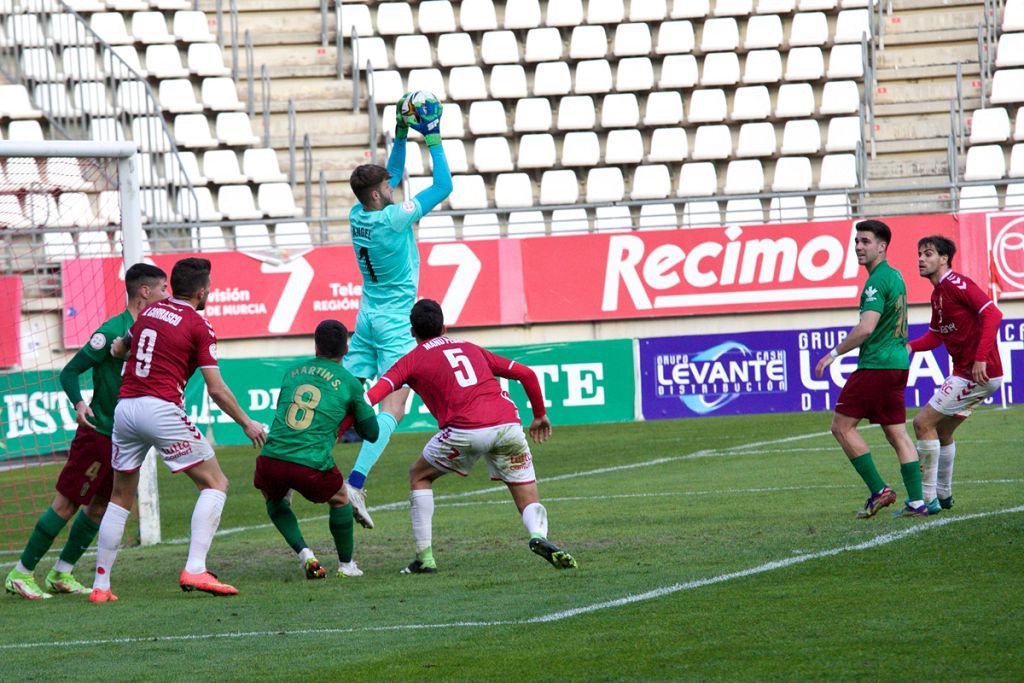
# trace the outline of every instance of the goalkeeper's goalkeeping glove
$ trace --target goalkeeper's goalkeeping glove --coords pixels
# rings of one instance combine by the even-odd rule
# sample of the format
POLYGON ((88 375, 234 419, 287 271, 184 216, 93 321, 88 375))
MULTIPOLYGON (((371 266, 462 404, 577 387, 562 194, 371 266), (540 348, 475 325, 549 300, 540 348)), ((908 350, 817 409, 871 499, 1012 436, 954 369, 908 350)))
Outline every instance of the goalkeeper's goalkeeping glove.
POLYGON ((441 144, 440 123, 443 106, 435 99, 431 98, 425 101, 416 104, 417 122, 410 126, 423 135, 428 148, 441 144))
POLYGON ((395 112, 396 116, 395 137, 398 138, 406 138, 408 134, 408 125, 404 117, 405 102, 411 93, 407 92, 400 98, 396 104, 396 108, 395 112))

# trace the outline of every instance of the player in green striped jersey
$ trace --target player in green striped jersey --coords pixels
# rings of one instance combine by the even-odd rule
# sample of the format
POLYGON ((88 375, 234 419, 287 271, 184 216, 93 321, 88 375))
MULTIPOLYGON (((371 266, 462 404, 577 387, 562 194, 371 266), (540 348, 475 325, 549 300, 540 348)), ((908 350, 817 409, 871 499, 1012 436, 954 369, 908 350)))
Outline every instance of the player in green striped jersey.
POLYGON ((363 574, 352 559, 354 519, 343 476, 336 466, 332 453, 341 425, 348 418, 354 421, 356 431, 368 442, 378 439, 378 423, 374 411, 365 401, 362 384, 340 364, 348 348, 348 330, 338 320, 324 320, 317 326, 314 337, 316 357, 294 365, 285 374, 268 440, 257 460, 254 485, 264 493, 267 511, 273 523, 299 558, 309 579, 323 578, 327 575, 304 540, 289 501, 289 490, 295 490, 314 503, 329 503, 329 526, 339 558, 339 576, 358 576, 363 574))

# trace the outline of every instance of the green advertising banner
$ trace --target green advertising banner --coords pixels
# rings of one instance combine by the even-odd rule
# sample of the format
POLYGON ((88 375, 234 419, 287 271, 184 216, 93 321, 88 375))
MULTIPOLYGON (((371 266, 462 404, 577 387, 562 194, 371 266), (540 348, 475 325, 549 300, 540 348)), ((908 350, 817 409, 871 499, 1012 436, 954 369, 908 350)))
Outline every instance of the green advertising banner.
MULTIPOLYGON (((633 420, 635 393, 633 342, 629 340, 611 340, 492 348, 494 352, 530 366, 537 374, 543 389, 550 418, 555 425, 582 424, 633 420)), ((67 449, 76 427, 73 409, 58 385, 56 373, 18 373, 6 375, 1 414, 4 438, 0 445, 0 460, 67 449)), ((269 425, 273 420, 281 381, 287 368, 306 357, 223 359, 219 363, 225 381, 235 394, 240 404, 253 418, 269 425)), ((245 444, 247 440, 239 427, 207 398, 205 385, 199 372, 186 387, 186 410, 193 421, 218 445, 245 444)), ((413 394, 407 415, 400 426, 401 431, 435 430, 436 424, 417 395, 413 394)), ((525 394, 518 382, 512 382, 509 391, 525 421, 531 414, 525 394)))

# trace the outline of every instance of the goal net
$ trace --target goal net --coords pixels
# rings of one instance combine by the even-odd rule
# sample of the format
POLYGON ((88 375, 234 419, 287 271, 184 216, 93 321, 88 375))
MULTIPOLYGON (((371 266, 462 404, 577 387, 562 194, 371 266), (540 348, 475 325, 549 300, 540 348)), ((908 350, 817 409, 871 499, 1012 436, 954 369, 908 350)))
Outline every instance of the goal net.
MULTIPOLYGON (((23 547, 39 516, 52 501, 55 483, 77 427, 74 408, 60 386, 59 372, 102 322, 111 301, 125 306, 124 268, 142 259, 142 234, 133 143, 100 143, 69 141, 44 141, 32 143, 0 143, 0 397, 0 552, 9 556, 23 547)), ((84 400, 88 401, 92 392, 91 372, 78 377, 84 400)))

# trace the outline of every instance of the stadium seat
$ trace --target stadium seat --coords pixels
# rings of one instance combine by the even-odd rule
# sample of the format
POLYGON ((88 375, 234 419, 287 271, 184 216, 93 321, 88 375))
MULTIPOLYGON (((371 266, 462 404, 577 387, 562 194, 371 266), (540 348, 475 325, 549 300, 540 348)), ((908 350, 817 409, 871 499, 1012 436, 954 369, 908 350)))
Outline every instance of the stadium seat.
POLYGON ((66 259, 74 259, 76 255, 73 238, 70 232, 48 232, 43 233, 43 252, 44 256, 47 261, 56 262, 66 259))
POLYGON ((480 67, 475 66, 463 66, 452 68, 449 75, 449 93, 451 98, 455 100, 486 100, 488 95, 485 78, 480 67))
MULTIPOLYGON (((151 111, 151 106, 156 104, 150 100, 150 92, 145 82, 140 80, 128 80, 120 83, 114 94, 115 111, 137 115, 145 115, 151 111)), ((191 90, 191 84, 188 84, 188 92, 194 102, 194 94, 191 90)))
POLYGON ((729 158, 732 154, 732 135, 730 129, 727 125, 703 125, 697 129, 694 139, 692 154, 693 160, 724 159, 729 158))
MULTIPOLYGON (((188 78, 189 70, 182 65, 177 47, 173 45, 149 45, 145 51, 146 73, 158 79, 173 78, 188 78)), ((131 55, 135 55, 135 62, 137 63, 137 55, 132 47, 126 45, 124 53, 116 47, 117 54, 131 66, 131 55)), ((110 71, 112 66, 117 66, 108 60, 105 67, 110 71)))
POLYGON ((562 148, 561 165, 566 167, 581 166, 597 166, 600 161, 600 146, 596 132, 591 131, 571 132, 566 134, 563 140, 562 148))
POLYGON ((767 87, 762 85, 738 87, 734 93, 732 113, 730 118, 735 121, 740 121, 760 119, 768 119, 771 115, 771 101, 767 87))
POLYGON ((578 94, 597 93, 605 93, 612 90, 612 74, 609 62, 603 59, 577 61, 574 77, 574 92, 578 94))
POLYGON ((283 222, 276 224, 274 232, 274 237, 276 244, 279 248, 289 248, 302 249, 312 246, 309 228, 308 224, 304 222, 283 222))
POLYGON ((662 90, 692 88, 698 81, 698 71, 695 56, 688 54, 667 55, 662 61, 661 72, 657 87, 662 90))
POLYGON ((856 161, 855 154, 832 154, 822 157, 820 176, 818 185, 819 189, 844 189, 857 187, 858 183, 856 161))
POLYGON ((439 69, 433 68, 428 68, 424 69, 413 69, 409 72, 407 80, 407 87, 411 90, 425 90, 434 94, 442 102, 447 99, 447 93, 444 80, 439 69))
POLYGON ((672 162, 681 161, 687 158, 689 154, 689 149, 686 131, 682 128, 657 128, 650 134, 650 152, 646 159, 651 162, 672 162))
POLYGON ((184 174, 193 186, 204 186, 208 184, 208 179, 200 172, 197 158, 195 153, 190 151, 179 151, 180 167, 175 163, 174 155, 164 155, 164 176, 170 184, 185 184, 185 179, 180 176, 184 174))
POLYGON ((223 251, 229 249, 225 238, 223 229, 219 226, 200 226, 192 229, 193 248, 199 251, 223 251))
POLYGON ((774 127, 771 123, 764 121, 753 123, 744 123, 740 129, 736 151, 736 157, 769 157, 774 155, 776 150, 776 136, 774 127))
POLYGON ((170 179, 166 180, 159 175, 160 168, 168 163, 165 161, 161 163, 161 159, 166 159, 171 155, 161 155, 144 152, 139 154, 137 165, 138 175, 140 186, 147 187, 165 186, 172 182, 170 179))
MULTIPOLYGON (((461 106, 456 102, 444 102, 444 125, 443 132, 445 138, 450 139, 461 138, 465 137, 464 121, 461 106)), ((415 138, 422 137, 418 132, 410 130, 410 137, 415 138)))
MULTIPOLYGON (((449 167, 452 173, 468 173, 468 166, 467 155, 463 141, 458 139, 447 139, 442 142, 442 144, 449 167)), ((432 157, 430 159, 432 163, 432 157)))
MULTIPOLYGON (((539 202, 543 205, 571 204, 576 203, 579 197, 579 184, 574 170, 549 170, 544 172, 541 178, 539 202)), ((610 170, 608 169, 591 169, 592 174, 594 170, 610 170)), ((588 202, 602 200, 592 200, 588 198, 588 202)), ((588 194, 590 184, 588 179, 588 194)))
POLYGON ((771 189, 774 192, 796 192, 809 190, 813 182, 811 164, 809 157, 798 156, 800 157, 781 157, 776 161, 771 189))
POLYGON ((635 127, 639 124, 640 116, 639 104, 635 95, 631 93, 607 94, 603 100, 601 108, 601 126, 607 128, 635 127))
POLYGON ((828 42, 829 37, 828 22, 826 16, 823 12, 802 12, 794 15, 791 24, 788 42, 790 48, 801 46, 821 46, 828 42))
POLYGON ((748 51, 758 49, 777 49, 783 44, 783 29, 780 17, 774 14, 753 15, 747 21, 743 44, 744 50, 748 51))
POLYGON ((55 55, 49 48, 24 48, 21 55, 21 70, 25 79, 33 81, 44 81, 53 82, 66 80, 64 74, 59 72, 55 55))
POLYGON ((717 201, 692 201, 686 203, 683 209, 681 227, 686 228, 711 227, 717 227, 722 225, 722 220, 719 205, 717 201))
POLYGON ((448 201, 453 210, 486 208, 488 204, 487 192, 482 175, 454 175, 453 180, 453 189, 448 201))
POLYGON ((960 188, 959 205, 960 211, 964 212, 981 211, 995 211, 1000 209, 998 194, 994 185, 976 185, 974 186, 967 186, 960 188))
POLYGON ((90 120, 90 139, 100 141, 110 142, 111 141, 124 141, 126 138, 124 131, 120 123, 116 118, 98 117, 90 120))
POLYGON ((495 206, 499 208, 509 208, 528 207, 533 205, 533 185, 529 175, 525 173, 504 173, 497 176, 494 189, 495 206))
POLYGON ((606 164, 637 164, 643 160, 644 152, 643 137, 638 129, 616 129, 608 132, 605 139, 605 149, 604 160, 606 164))
MULTIPOLYGON (((164 79, 159 81, 158 99, 163 110, 174 113, 203 112, 203 106, 196 98, 191 81, 187 79, 164 79)), ((119 85, 118 101, 125 102, 128 93, 124 90, 126 86, 135 85, 137 89, 143 83, 135 82, 126 82, 119 85)))
POLYGON ((705 90, 693 90, 690 95, 689 110, 687 120, 692 123, 716 122, 725 121, 727 114, 727 109, 725 93, 720 89, 709 89, 705 90))
POLYGON ((836 45, 831 48, 827 76, 830 80, 849 78, 860 79, 864 76, 863 53, 861 43, 849 44, 836 45))
POLYGON ((163 13, 158 11, 142 11, 132 14, 132 34, 136 42, 147 44, 166 44, 175 42, 175 36, 168 32, 166 20, 163 13))
POLYGON ((405 169, 409 176, 420 176, 427 175, 426 167, 423 161, 423 157, 419 143, 408 139, 406 146, 406 158, 405 169))
POLYGON ((55 13, 50 15, 50 36, 55 44, 63 46, 90 46, 95 43, 94 36, 86 29, 87 24, 80 23, 72 13, 55 13))
POLYGON ((151 188, 140 191, 140 200, 143 212, 148 222, 155 223, 180 222, 183 218, 172 209, 169 192, 164 188, 151 188))
POLYGON ((813 210, 813 220, 817 221, 826 220, 847 219, 851 217, 851 209, 848 196, 845 194, 821 194, 815 196, 813 210))
POLYGON ((25 218, 32 227, 56 227, 59 217, 56 201, 52 195, 33 192, 29 192, 23 196, 23 209, 25 218))
POLYGON ((50 114, 65 117, 79 116, 83 113, 71 103, 67 88, 64 83, 39 83, 33 88, 32 97, 32 102, 38 109, 46 111, 50 114))
POLYGON ((541 24, 542 18, 539 0, 506 0, 503 24, 505 29, 531 29, 541 24))
POLYGON ((505 30, 503 31, 491 31, 483 34, 481 46, 481 58, 485 64, 495 64, 516 63, 520 62, 519 44, 513 31, 505 30))
POLYGON ((250 120, 246 112, 223 112, 216 115, 216 135, 218 140, 224 144, 238 146, 254 146, 259 144, 259 138, 253 133, 250 120))
POLYGON ((628 21, 633 22, 658 22, 664 19, 667 14, 668 8, 666 0, 630 0, 629 7, 628 21))
MULTIPOLYGON (((426 36, 398 36, 394 41, 394 66, 400 69, 424 69, 434 66, 434 57, 433 52, 430 48, 430 42, 426 36)), ((373 60, 374 69, 381 68, 387 69, 387 48, 384 48, 383 61, 378 61, 376 56, 373 60)), ((359 40, 359 56, 362 57, 362 46, 366 42, 370 42, 370 39, 359 40)))
POLYGON ((1005 3, 1005 7, 1001 27, 1002 32, 1024 31, 1024 3, 1020 0, 1009 0, 1005 3))
POLYGON ((539 211, 510 212, 508 219, 507 231, 508 237, 524 237, 537 236, 545 234, 545 224, 543 213, 539 211))
POLYGON ((682 197, 709 196, 716 194, 718 190, 718 184, 715 166, 712 162, 691 162, 682 164, 677 187, 677 195, 682 197))
POLYGON ((507 120, 504 105, 499 101, 475 101, 469 106, 469 130, 474 135, 505 135, 508 131, 507 120))
POLYGON ((693 27, 691 21, 668 21, 662 23, 658 30, 658 38, 655 50, 656 54, 665 54, 688 53, 694 49, 695 40, 693 27))
POLYGON ((238 98, 235 81, 229 77, 213 77, 202 80, 201 93, 202 104, 206 109, 214 111, 242 111, 246 106, 238 98))
POLYGON ((524 98, 528 96, 526 75, 523 66, 519 64, 503 64, 492 67, 490 77, 490 88, 491 96, 498 99, 506 98, 513 99, 524 98))
POLYGON ((138 143, 141 152, 171 152, 171 141, 166 133, 164 120, 158 116, 140 116, 134 118, 131 123, 131 139, 138 143))
POLYGON ((553 135, 546 133, 525 134, 519 139, 518 150, 517 167, 521 169, 536 168, 550 168, 554 166, 556 161, 556 150, 553 135))
POLYGON ((22 209, 21 203, 16 195, 0 194, 0 223, 9 228, 25 228, 32 227, 30 222, 25 216, 22 209))
POLYGON ((995 64, 997 68, 1004 68, 1018 66, 1024 66, 1024 33, 1013 33, 1000 36, 997 48, 995 64))
MULTIPOLYGON (((455 14, 451 3, 447 0, 424 0, 418 4, 418 25, 419 33, 424 34, 450 33, 456 30, 455 14)), ((381 16, 378 12, 378 23, 381 16)))
MULTIPOLYGON (((546 131, 550 129, 552 124, 552 115, 550 101, 546 98, 526 98, 517 101, 513 124, 513 130, 519 132, 529 132, 546 131)), ((471 122, 472 120, 472 109, 471 111, 471 122)))
POLYGON ((724 192, 728 194, 754 194, 762 192, 764 188, 764 174, 761 161, 756 159, 745 159, 728 162, 724 192))
POLYGON ((29 157, 11 157, 6 160, 5 172, 7 179, 8 189, 17 191, 28 190, 38 190, 44 185, 36 159, 29 157))
POLYGON ((681 18, 704 18, 710 13, 709 0, 672 0, 672 7, 670 11, 670 17, 674 19, 681 18))
POLYGON ((104 225, 120 225, 121 221, 119 192, 116 190, 100 191, 97 202, 97 218, 100 223, 104 225))
POLYGON ((563 41, 558 28, 533 28, 527 33, 524 56, 524 60, 529 63, 544 62, 561 60, 563 53, 563 41))
POLYGON ((739 58, 735 52, 717 52, 706 55, 703 60, 700 85, 707 86, 732 85, 740 81, 740 73, 739 58))
MULTIPOLYGON (((813 116, 815 112, 815 101, 812 86, 808 83, 782 84, 778 91, 775 112, 775 118, 804 118, 813 116)), ((830 83, 825 83, 826 91, 830 83)))
POLYGON ((193 43, 188 46, 187 55, 187 67, 192 74, 202 77, 217 76, 230 76, 230 69, 224 65, 223 54, 220 47, 215 43, 193 43))
POLYGON ((1007 186, 1004 198, 1004 209, 1008 211, 1019 211, 1024 210, 1024 183, 1015 183, 1007 186))
POLYGON ((121 45, 132 44, 134 40, 127 30, 123 15, 118 12, 98 12, 91 16, 89 22, 91 28, 102 41, 111 45, 121 45))
POLYGON ((820 114, 824 115, 847 114, 854 114, 859 112, 861 107, 861 101, 859 89, 857 83, 853 81, 827 81, 824 85, 822 92, 820 114))
POLYGON ((149 10, 151 6, 147 0, 107 0, 106 7, 94 11, 100 11, 106 9, 116 10, 122 12, 129 12, 149 10))
POLYGON ((680 93, 675 91, 663 91, 661 92, 652 92, 647 98, 643 121, 643 125, 649 127, 653 126, 674 125, 682 122, 684 116, 683 103, 680 93))
POLYGON ((112 255, 111 244, 106 231, 87 231, 78 233, 78 254, 82 257, 102 257, 112 255))
POLYGON ((627 57, 619 60, 616 66, 615 90, 622 92, 643 91, 650 90, 654 84, 654 69, 649 57, 627 57))
POLYGON ((763 84, 776 83, 782 80, 782 63, 780 51, 774 49, 752 50, 746 54, 742 82, 746 84, 763 84))
POLYGON ((601 0, 597 3, 592 0, 587 3, 587 9, 586 20, 588 24, 619 24, 624 20, 625 14, 625 9, 623 0, 601 0))
POLYGON ((417 227, 417 236, 419 240, 426 241, 454 241, 456 238, 456 230, 453 217, 444 215, 428 215, 419 220, 417 227))
POLYGON ((249 182, 250 178, 241 172, 236 153, 232 150, 213 150, 206 152, 203 156, 203 175, 209 180, 217 184, 237 184, 249 182))
POLYGON ((1019 178, 1024 177, 1024 143, 1015 144, 1011 149, 1010 160, 1007 176, 1013 178, 1019 178))
POLYGON ((491 173, 511 171, 515 168, 511 156, 508 140, 503 137, 477 137, 474 143, 473 152, 474 166, 477 171, 484 173, 491 173))
POLYGON ((256 206, 251 190, 247 185, 222 185, 218 190, 217 205, 224 217, 230 220, 244 220, 261 218, 263 214, 256 206))
POLYGON ((385 70, 390 68, 391 64, 389 58, 387 45, 382 37, 366 37, 359 39, 357 61, 358 68, 361 70, 366 70, 370 64, 376 70, 385 70))
POLYGON ((568 64, 560 61, 537 63, 534 75, 534 95, 538 97, 556 95, 565 95, 570 93, 572 88, 572 80, 568 64))
POLYGON ((753 0, 716 0, 714 8, 714 16, 745 16, 751 14, 753 10, 753 0))
POLYGON ((76 191, 81 192, 94 190, 94 183, 83 176, 82 168, 78 160, 70 158, 48 157, 45 164, 46 185, 66 191, 76 191))
POLYGON ((175 199, 176 212, 187 220, 210 221, 217 221, 223 218, 222 214, 216 210, 211 192, 207 187, 193 187, 194 198, 186 191, 179 191, 175 199))
MULTIPOLYGON (((621 169, 614 167, 600 167, 589 169, 586 182, 586 203, 593 203, 617 202, 623 199, 625 191, 623 175, 621 169)), ((541 203, 546 203, 543 199, 543 187, 541 203)), ((546 173, 559 173, 550 171, 546 173)))
POLYGON ((1018 108, 1016 115, 1013 138, 1015 140, 1024 140, 1024 106, 1018 108))
POLYGON ((462 228, 462 235, 463 239, 488 239, 500 237, 500 224, 497 213, 475 213, 463 215, 462 228))
POLYGON ((462 0, 460 7, 460 24, 463 31, 486 31, 498 29, 495 10, 492 0, 462 0))
POLYGON ((784 196, 780 197, 775 197, 770 200, 768 215, 768 222, 796 223, 800 223, 808 221, 808 210, 805 197, 800 196, 784 196))
POLYGON ((346 3, 343 10, 341 20, 341 30, 346 39, 352 34, 353 28, 360 38, 372 35, 374 31, 370 13, 369 5, 354 3, 346 3))
POLYGON ((622 206, 598 206, 595 211, 595 217, 594 226, 595 232, 618 232, 631 230, 633 226, 633 221, 628 207, 622 206))
MULTIPOLYGON (((468 33, 450 33, 439 36, 437 43, 437 63, 444 67, 459 66, 470 66, 476 64, 476 57, 474 45, 468 33)), ((448 85, 451 86, 451 80, 448 85)))
POLYGON ((824 62, 820 47, 798 47, 792 49, 787 53, 785 77, 785 81, 812 81, 821 79, 825 73, 824 62))
POLYGON ((246 149, 243 154, 242 165, 242 174, 248 177, 253 183, 285 182, 286 177, 280 170, 276 153, 270 148, 246 149))
POLYGON ((1019 86, 1024 80, 1024 67, 1014 69, 1003 69, 995 72, 992 79, 990 102, 996 104, 1011 102, 1024 102, 1024 88, 1019 86))
POLYGON ((1001 179, 1006 175, 1006 165, 1002 147, 996 144, 991 145, 980 145, 968 147, 964 175, 964 181, 996 180, 1001 179))
POLYGON ((607 33, 604 26, 582 25, 574 28, 571 34, 569 50, 570 58, 576 60, 602 58, 606 56, 608 45, 607 33))
POLYGON ((734 51, 739 45, 739 34, 737 21, 733 16, 707 19, 703 25, 701 41, 701 52, 726 51, 734 51))
POLYGON ((811 119, 795 119, 786 122, 784 130, 781 151, 781 155, 815 155, 821 150, 821 135, 818 121, 811 119))
MULTIPOLYGON (((11 120, 8 125, 8 139, 11 141, 41 141, 44 139, 41 126, 38 121, 32 120, 11 120)), ((3 113, 3 104, 0 104, 0 113, 3 113)), ((4 102, 1 96, 0 98, 0 103, 4 102)), ((0 90, 4 87, 0 85, 0 90)))
POLYGON ((557 209, 552 212, 551 219, 551 234, 583 234, 589 232, 589 222, 586 209, 579 208, 575 209, 557 209))
POLYGON ((208 122, 205 116, 201 114, 182 114, 176 116, 174 120, 174 137, 177 144, 189 148, 209 148, 218 146, 217 140, 211 136, 208 122))
POLYGON ((833 37, 833 43, 852 43, 861 44, 862 36, 866 36, 870 40, 872 35, 870 10, 866 9, 847 9, 839 12, 833 37))
POLYGON ((559 103, 557 119, 557 129, 562 130, 592 130, 596 122, 596 108, 593 98, 588 95, 583 96, 570 96, 562 97, 559 103))
POLYGON ((0 118, 23 119, 34 119, 39 118, 43 115, 32 104, 25 86, 18 84, 0 84, 0 118))
POLYGON ((209 27, 205 13, 201 11, 176 11, 173 18, 173 32, 178 41, 187 43, 200 42, 215 42, 215 36, 209 31, 209 27))
POLYGON ((411 34, 415 32, 415 28, 410 4, 405 2, 384 2, 377 5, 376 26, 378 35, 390 35, 411 34))
POLYGON ((647 23, 627 23, 616 26, 613 48, 614 54, 619 57, 638 56, 645 56, 650 54, 652 46, 650 29, 647 23))
POLYGON ((546 11, 545 22, 546 26, 559 27, 577 26, 584 23, 584 13, 582 0, 559 0, 552 2, 549 0, 546 4, 546 11))
POLYGON ((758 0, 756 11, 759 14, 790 14, 795 8, 796 4, 796 0, 758 0))
POLYGON ((670 203, 655 203, 653 204, 645 204, 640 207, 639 213, 638 228, 641 230, 658 230, 675 229, 679 227, 679 221, 677 213, 677 205, 670 203))
POLYGON ((100 69, 94 47, 69 47, 64 48, 61 56, 63 73, 71 80, 101 80, 104 76, 104 72, 100 69))
POLYGON ((746 198, 744 199, 731 199, 726 202, 724 221, 724 226, 747 225, 757 225, 765 223, 763 205, 760 199, 754 198, 746 198))
POLYGON ((661 164, 654 165, 642 165, 635 168, 631 186, 630 199, 635 200, 658 199, 667 198, 671 192, 671 178, 668 166, 661 164))
POLYGON ((1005 142, 1011 138, 1011 123, 1007 110, 1001 106, 992 108, 975 110, 970 118, 971 131, 969 141, 971 145, 998 142, 1005 142))
POLYGON ((858 145, 862 140, 861 122, 859 116, 847 116, 830 119, 827 134, 827 139, 825 148, 828 153, 843 151, 856 151, 858 145))
POLYGON ((825 10, 832 10, 836 8, 837 0, 799 0, 798 7, 797 9, 802 12, 808 11, 825 10))

